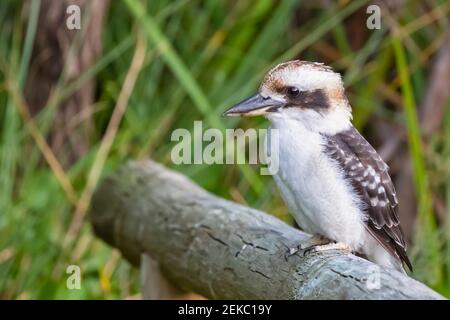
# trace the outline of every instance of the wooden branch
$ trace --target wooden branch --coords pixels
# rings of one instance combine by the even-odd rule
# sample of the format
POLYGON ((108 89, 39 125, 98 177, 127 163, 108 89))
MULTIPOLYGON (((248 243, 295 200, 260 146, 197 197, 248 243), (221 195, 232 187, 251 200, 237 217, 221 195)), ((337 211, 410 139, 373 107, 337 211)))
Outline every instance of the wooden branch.
POLYGON ((442 299, 442 297, 423 284, 401 273, 381 268, 366 260, 347 253, 333 250, 329 251, 289 254, 288 250, 307 240, 310 236, 287 225, 274 217, 257 210, 222 199, 207 192, 185 177, 151 161, 129 163, 103 182, 95 194, 90 217, 96 234, 113 246, 118 248, 129 261, 138 266, 141 254, 146 253, 156 260, 161 270, 166 277, 185 291, 197 293, 212 299, 442 299))

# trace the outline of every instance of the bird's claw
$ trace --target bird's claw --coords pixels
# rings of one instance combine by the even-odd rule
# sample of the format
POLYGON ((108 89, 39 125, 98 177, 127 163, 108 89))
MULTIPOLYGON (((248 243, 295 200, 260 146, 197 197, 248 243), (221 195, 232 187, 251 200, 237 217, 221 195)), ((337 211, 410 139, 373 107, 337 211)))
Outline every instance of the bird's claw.
POLYGON ((318 246, 330 243, 330 240, 320 235, 316 234, 312 236, 308 239, 308 240, 302 243, 301 243, 294 247, 289 247, 286 253, 286 257, 289 257, 294 255, 301 251, 303 252, 303 255, 318 246))
POLYGON ((340 242, 334 242, 323 245, 315 246, 305 249, 304 253, 306 254, 312 252, 321 252, 325 251, 336 250, 343 251, 347 253, 352 253, 353 251, 351 247, 347 244, 340 242))
POLYGON ((307 253, 316 247, 329 244, 332 241, 328 239, 327 238, 317 234, 315 234, 305 242, 299 245, 299 249, 307 253))
POLYGON ((343 251, 347 253, 352 253, 353 251, 351 247, 347 244, 340 242, 335 242, 328 239, 322 236, 318 235, 314 235, 309 239, 305 242, 298 245, 294 247, 289 247, 285 255, 286 259, 296 254, 301 251, 304 256, 311 253, 318 252, 326 251, 335 250, 343 251))
POLYGON ((289 247, 286 252, 285 256, 286 260, 287 258, 292 256, 296 254, 301 250, 301 245, 300 245, 293 247, 289 247))

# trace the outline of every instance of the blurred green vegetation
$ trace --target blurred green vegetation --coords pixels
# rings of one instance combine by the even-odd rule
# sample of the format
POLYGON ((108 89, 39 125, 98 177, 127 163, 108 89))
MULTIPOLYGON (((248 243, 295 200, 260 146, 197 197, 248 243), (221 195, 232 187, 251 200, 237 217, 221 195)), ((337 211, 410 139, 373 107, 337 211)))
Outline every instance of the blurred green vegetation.
MULTIPOLYGON (((286 221, 291 221, 271 178, 258 175, 258 166, 205 165, 175 166, 170 162, 171 132, 177 128, 193 129, 193 120, 204 120, 203 128, 267 127, 265 119, 224 119, 219 116, 226 108, 255 91, 265 72, 279 62, 295 58, 325 62, 343 73, 357 128, 368 134, 383 128, 378 123, 388 123, 403 132, 410 150, 418 212, 415 235, 409 250, 415 268, 413 276, 450 298, 450 226, 436 219, 435 199, 441 199, 445 215, 450 215, 450 110, 448 100, 442 125, 423 144, 418 117, 418 107, 425 96, 433 58, 449 29, 448 0, 431 0, 424 6, 421 1, 400 1, 403 5, 382 16, 382 30, 369 30, 365 27, 366 7, 371 2, 364 0, 328 2, 286 1, 165 0, 153 1, 124 0, 111 2, 103 30, 103 53, 95 64, 74 81, 61 76, 46 107, 31 119, 24 112, 23 93, 29 70, 34 40, 39 31, 37 25, 40 1, 1 1, 0 11, 0 298, 40 299, 69 298, 89 299, 130 298, 139 294, 139 274, 118 253, 94 237, 86 218, 72 238, 68 234, 75 213, 82 219, 89 199, 86 187, 89 175, 94 186, 97 181, 91 168, 98 166, 103 177, 129 159, 152 158, 189 176, 200 185, 214 193, 271 213, 286 221), (90 149, 60 171, 39 139, 48 135, 56 111, 61 102, 91 79, 96 79, 96 96, 92 116, 93 128, 89 137, 90 149), (131 92, 123 118, 111 140, 112 144, 103 164, 98 152, 134 57, 140 45, 145 47, 145 59, 131 92), (69 265, 79 265, 82 271, 82 290, 67 290, 65 269, 69 265), (88 201, 80 205, 80 199, 88 201)), ((72 47, 76 51, 79 42, 75 40, 72 47)), ((84 19, 95 19, 95 13, 84 19)))

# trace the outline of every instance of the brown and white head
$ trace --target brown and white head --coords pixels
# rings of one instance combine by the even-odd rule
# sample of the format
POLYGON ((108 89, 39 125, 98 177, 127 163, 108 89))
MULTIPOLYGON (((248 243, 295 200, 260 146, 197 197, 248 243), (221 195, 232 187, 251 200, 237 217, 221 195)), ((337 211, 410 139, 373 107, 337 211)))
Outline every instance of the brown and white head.
POLYGON ((323 133, 336 133, 349 127, 351 120, 351 108, 345 95, 343 83, 340 74, 335 72, 329 67, 320 63, 295 60, 278 65, 267 73, 256 95, 242 101, 226 111, 223 115, 232 116, 248 116, 265 115, 273 124, 282 125, 284 121, 301 121, 308 130, 323 133))

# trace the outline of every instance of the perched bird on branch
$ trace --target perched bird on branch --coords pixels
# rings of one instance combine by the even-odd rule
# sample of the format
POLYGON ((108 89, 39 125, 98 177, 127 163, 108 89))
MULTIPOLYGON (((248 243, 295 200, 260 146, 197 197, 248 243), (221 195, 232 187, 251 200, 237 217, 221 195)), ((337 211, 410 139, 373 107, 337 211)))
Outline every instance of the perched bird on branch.
POLYGON ((398 215, 398 203, 396 193, 388 171, 388 167, 375 150, 353 126, 351 108, 345 94, 341 76, 323 64, 296 60, 280 64, 268 72, 263 81, 257 94, 235 105, 223 114, 230 116, 247 116, 264 115, 271 121, 271 128, 278 130, 279 168, 274 177, 283 198, 295 220, 304 231, 314 234, 310 245, 316 250, 342 248, 363 254, 374 263, 403 271, 403 263, 413 270, 406 253, 406 246, 398 215))

